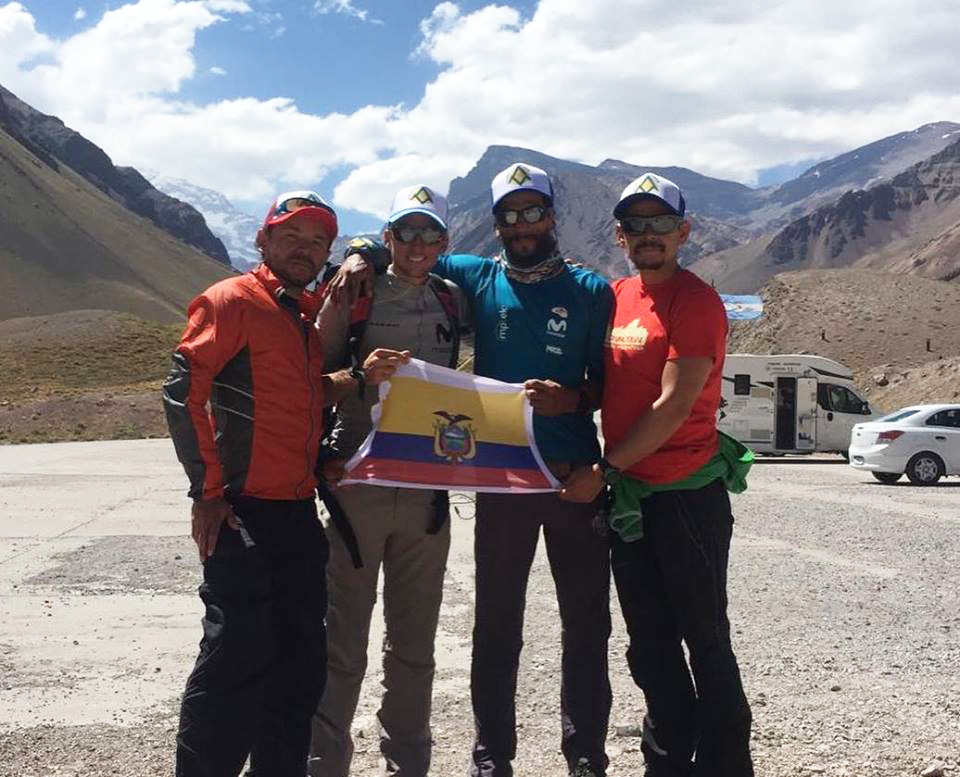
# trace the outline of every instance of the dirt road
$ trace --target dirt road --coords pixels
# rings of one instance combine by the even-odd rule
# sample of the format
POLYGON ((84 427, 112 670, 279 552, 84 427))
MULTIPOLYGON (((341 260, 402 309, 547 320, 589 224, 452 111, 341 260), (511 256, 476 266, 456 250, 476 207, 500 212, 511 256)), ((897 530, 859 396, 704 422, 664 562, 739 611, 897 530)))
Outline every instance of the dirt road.
MULTIPOLYGON (((843 464, 778 461, 756 465, 748 492, 734 499, 737 522, 731 566, 731 617, 745 685, 754 710, 754 750, 758 776, 771 777, 812 774, 882 777, 917 775, 932 765, 955 777, 960 771, 960 486, 956 478, 930 489, 881 486, 843 464)), ((198 562, 189 538, 184 478, 168 440, 0 447, 0 775, 14 777, 170 774, 177 699, 199 641, 198 562)), ((472 602, 472 505, 464 498, 458 508, 438 646, 434 775, 464 775, 472 733, 468 688, 472 602)), ((559 752, 559 629, 551 578, 541 553, 531 580, 518 705, 521 727, 517 775, 565 775, 559 752)), ((610 668, 615 696, 610 735, 611 777, 640 774, 641 762, 636 727, 643 713, 642 695, 631 685, 624 660, 625 636, 615 602, 610 668)), ((371 667, 356 723, 359 739, 355 775, 373 775, 377 768, 375 719, 380 632, 371 637, 371 667)))

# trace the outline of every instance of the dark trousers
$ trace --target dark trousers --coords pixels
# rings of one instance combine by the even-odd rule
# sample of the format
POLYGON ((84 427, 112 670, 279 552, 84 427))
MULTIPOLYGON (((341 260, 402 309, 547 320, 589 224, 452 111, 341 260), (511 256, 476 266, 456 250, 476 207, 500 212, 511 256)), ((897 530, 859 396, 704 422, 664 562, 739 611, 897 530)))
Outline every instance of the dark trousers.
POLYGON ((733 522, 728 493, 719 479, 699 490, 658 492, 642 502, 644 538, 627 544, 613 537, 612 565, 622 610, 630 638, 627 660, 634 680, 644 693, 648 712, 644 724, 642 747, 650 777, 750 777, 753 773, 749 744, 751 717, 731 643, 727 607, 727 565, 733 522), (685 642, 691 658, 689 668, 680 642, 685 642), (690 763, 696 751, 695 766, 690 763))
POLYGON ((530 495, 478 494, 475 533, 476 600, 471 677, 471 690, 476 732, 471 773, 477 777, 510 777, 517 746, 515 700, 527 583, 542 525, 562 621, 562 678, 561 682, 562 752, 571 767, 582 757, 601 770, 608 766, 604 747, 612 696, 607 671, 607 645, 610 632, 609 593, 610 583, 608 538, 592 527, 598 506, 568 503, 551 493, 530 495))
POLYGON ((206 607, 200 653, 183 695, 177 743, 176 777, 237 777, 249 755, 250 774, 259 777, 304 777, 310 736, 310 720, 324 689, 326 674, 326 644, 324 622, 326 607, 325 567, 329 548, 313 500, 286 501, 239 498, 231 501, 243 528, 238 531, 223 525, 213 554, 204 564, 200 595, 206 607))

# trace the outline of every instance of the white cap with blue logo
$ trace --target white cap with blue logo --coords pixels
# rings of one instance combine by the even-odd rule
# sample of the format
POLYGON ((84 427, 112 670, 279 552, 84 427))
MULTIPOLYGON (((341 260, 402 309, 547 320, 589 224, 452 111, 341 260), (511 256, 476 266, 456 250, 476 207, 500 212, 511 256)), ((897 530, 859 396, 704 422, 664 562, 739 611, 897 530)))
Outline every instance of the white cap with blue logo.
POLYGON ((491 184, 492 200, 492 206, 494 210, 502 199, 513 192, 527 190, 539 192, 547 198, 548 204, 553 205, 553 188, 549 175, 543 170, 537 167, 523 163, 513 163, 495 176, 491 184))
POLYGON ((624 216, 629 205, 638 200, 645 199, 653 199, 660 200, 678 216, 684 216, 686 204, 684 198, 678 185, 670 180, 651 172, 646 172, 629 183, 624 189, 614 209, 613 214, 618 219, 624 216))
POLYGON ((444 196, 429 186, 419 184, 402 188, 395 196, 388 219, 388 223, 392 224, 404 216, 415 213, 423 213, 433 218, 443 229, 447 230, 447 202, 444 196))

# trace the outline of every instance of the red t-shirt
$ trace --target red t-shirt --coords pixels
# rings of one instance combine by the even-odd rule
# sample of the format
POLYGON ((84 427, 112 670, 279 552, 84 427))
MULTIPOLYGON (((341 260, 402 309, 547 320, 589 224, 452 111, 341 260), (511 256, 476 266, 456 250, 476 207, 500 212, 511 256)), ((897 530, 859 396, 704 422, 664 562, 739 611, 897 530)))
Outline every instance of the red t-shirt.
POLYGON ((670 483, 684 478, 697 471, 714 455, 717 446, 716 415, 721 394, 722 374, 728 326, 724 305, 715 290, 691 272, 681 269, 665 282, 646 286, 638 275, 613 282, 615 306, 606 342, 602 425, 607 451, 611 450, 624 438, 633 424, 661 394, 661 377, 666 361, 686 357, 711 357, 714 365, 690 415, 674 435, 655 452, 626 470, 628 474, 651 484, 670 483))

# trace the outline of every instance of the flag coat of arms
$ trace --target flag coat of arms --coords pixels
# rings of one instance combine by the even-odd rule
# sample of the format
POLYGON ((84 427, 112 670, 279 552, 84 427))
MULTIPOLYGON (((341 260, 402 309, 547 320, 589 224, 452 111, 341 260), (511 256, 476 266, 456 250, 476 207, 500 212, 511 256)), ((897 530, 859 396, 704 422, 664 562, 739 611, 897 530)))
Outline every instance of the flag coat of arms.
POLYGON ((474 376, 413 359, 379 387, 379 402, 372 410, 373 429, 347 466, 342 484, 361 483, 415 488, 496 492, 539 492, 556 490, 560 485, 542 461, 533 436, 532 411, 522 386, 474 376))

